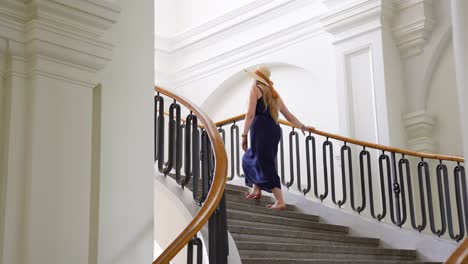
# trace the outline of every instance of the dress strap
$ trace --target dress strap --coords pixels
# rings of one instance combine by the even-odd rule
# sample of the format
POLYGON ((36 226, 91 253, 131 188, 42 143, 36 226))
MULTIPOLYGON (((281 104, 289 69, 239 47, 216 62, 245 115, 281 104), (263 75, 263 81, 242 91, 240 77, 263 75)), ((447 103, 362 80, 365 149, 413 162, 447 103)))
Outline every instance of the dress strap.
POLYGON ((261 91, 262 97, 263 95, 263 91, 259 86, 255 86, 261 91))

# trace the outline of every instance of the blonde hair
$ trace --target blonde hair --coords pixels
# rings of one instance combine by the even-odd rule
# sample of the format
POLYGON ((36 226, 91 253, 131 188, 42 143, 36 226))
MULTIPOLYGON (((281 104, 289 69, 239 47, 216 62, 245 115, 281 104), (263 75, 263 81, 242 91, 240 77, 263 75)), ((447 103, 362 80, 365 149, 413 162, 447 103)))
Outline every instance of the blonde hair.
POLYGON ((257 81, 257 87, 259 84, 262 88, 263 94, 262 100, 263 99, 266 109, 264 110, 269 110, 270 113, 275 122, 278 122, 279 116, 279 107, 278 96, 274 97, 272 88, 271 87, 259 81, 257 81))

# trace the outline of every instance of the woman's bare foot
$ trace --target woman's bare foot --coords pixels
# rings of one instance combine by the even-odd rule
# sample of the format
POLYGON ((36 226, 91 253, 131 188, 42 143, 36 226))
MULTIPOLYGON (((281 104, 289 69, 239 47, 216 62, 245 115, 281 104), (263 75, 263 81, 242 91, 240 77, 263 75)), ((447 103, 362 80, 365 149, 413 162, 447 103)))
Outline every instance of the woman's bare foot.
POLYGON ((279 203, 278 201, 273 204, 271 204, 267 205, 267 208, 274 210, 286 210, 286 204, 282 203, 279 203))
POLYGON ((261 189, 259 187, 255 186, 253 187, 255 188, 252 188, 251 192, 246 192, 245 194, 245 198, 249 199, 253 199, 258 200, 261 198, 261 189))

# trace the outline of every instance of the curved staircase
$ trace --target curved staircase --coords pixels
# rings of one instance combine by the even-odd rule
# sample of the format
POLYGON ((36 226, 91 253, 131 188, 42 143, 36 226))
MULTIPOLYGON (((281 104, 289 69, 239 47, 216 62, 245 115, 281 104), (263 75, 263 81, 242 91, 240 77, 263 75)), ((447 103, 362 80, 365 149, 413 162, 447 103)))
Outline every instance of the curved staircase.
POLYGON ((315 215, 303 214, 293 205, 287 205, 287 211, 276 211, 265 208, 266 204, 273 202, 273 197, 264 194, 261 200, 249 200, 242 197, 249 188, 228 184, 225 190, 227 206, 228 228, 236 243, 243 264, 279 264, 312 263, 328 264, 337 263, 343 264, 376 263, 400 264, 407 263, 435 263, 433 262, 422 262, 416 261, 416 251, 412 250, 388 249, 379 247, 379 239, 374 238, 356 237, 348 235, 349 227, 320 223, 320 217, 315 215))

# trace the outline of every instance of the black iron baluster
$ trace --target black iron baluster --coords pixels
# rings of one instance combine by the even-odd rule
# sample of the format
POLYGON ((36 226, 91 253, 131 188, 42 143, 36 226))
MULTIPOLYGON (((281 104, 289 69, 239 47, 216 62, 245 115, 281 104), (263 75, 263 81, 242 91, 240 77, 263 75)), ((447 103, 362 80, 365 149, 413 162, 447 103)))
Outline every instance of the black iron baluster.
POLYGON ((221 127, 218 128, 218 132, 221 136, 224 144, 225 142, 225 130, 221 127))
POLYGON ((333 146, 331 140, 330 142, 328 138, 324 142, 322 147, 323 149, 323 155, 324 175, 324 193, 319 195, 320 200, 323 201, 328 195, 328 168, 327 153, 327 149, 329 150, 330 168, 331 174, 334 174, 334 170, 333 151, 333 146))
POLYGON ((317 182, 317 172, 316 151, 316 146, 315 139, 310 132, 308 136, 307 136, 305 141, 306 145, 306 154, 307 176, 307 189, 302 190, 303 193, 306 194, 311 190, 311 176, 310 155, 310 146, 309 142, 311 142, 312 146, 312 164, 313 168, 314 188, 314 192, 317 198, 318 198, 317 182))
POLYGON ((457 171, 458 177, 456 177, 456 186, 458 185, 461 190, 463 197, 462 196, 462 201, 464 201, 464 208, 465 216, 464 214, 465 222, 465 230, 467 234, 468 232, 468 196, 467 183, 465 171, 464 167, 459 164, 461 163, 457 163, 457 171))
POLYGON ((180 154, 180 158, 179 156, 180 162, 178 168, 181 169, 183 168, 185 155, 184 153, 185 151, 185 130, 186 124, 185 126, 185 121, 182 121, 181 125, 180 126, 180 134, 181 142, 180 147, 181 149, 180 154))
POLYGON ((432 196, 432 192, 430 179, 430 175, 429 166, 427 162, 426 161, 427 166, 424 167, 424 171, 426 186, 428 207, 429 219, 430 226, 433 233, 437 233, 441 231, 439 230, 435 230, 434 214, 433 205, 432 200, 433 202, 432 196))
POLYGON ((296 157, 297 169, 298 183, 298 187, 299 191, 301 191, 300 180, 300 164, 299 149, 299 145, 298 134, 293 128, 289 135, 289 145, 290 165, 290 181, 286 183, 287 188, 288 188, 293 185, 294 181, 294 175, 295 177, 294 170, 294 159, 293 144, 293 140, 295 137, 296 149, 296 157))
MULTIPOLYGON (((409 206, 410 212, 411 224, 414 229, 419 230, 421 227, 421 225, 417 225, 415 215, 414 202, 412 188, 412 181, 410 173, 410 169, 409 160, 403 157, 399 162, 399 166, 400 174, 403 174, 403 165, 405 165, 406 171, 407 180, 408 188, 408 194, 409 206)), ((400 226, 404 223, 394 223, 396 224, 400 226)), ((393 217, 392 220, 393 222, 393 217)))
POLYGON ((345 156, 347 156, 348 166, 350 176, 352 177, 352 164, 351 149, 347 144, 347 142, 344 142, 344 144, 341 148, 340 152, 341 164, 342 188, 342 196, 343 196, 342 200, 336 201, 335 193, 335 189, 334 178, 332 175, 332 198, 333 202, 341 208, 341 206, 345 204, 347 198, 346 189, 346 165, 345 167, 346 161, 345 156))
POLYGON ((181 179, 182 155, 182 138, 181 115, 181 109, 179 104, 174 100, 170 107, 170 117, 172 114, 173 118, 169 118, 170 122, 173 122, 173 127, 174 131, 173 132, 175 137, 173 141, 172 152, 173 157, 173 161, 176 164, 172 163, 170 169, 166 168, 170 171, 166 172, 169 173, 172 168, 175 168, 175 174, 176 182, 181 185, 184 186, 185 179, 183 182, 181 179))
POLYGON ((199 138, 198 131, 198 121, 196 116, 190 113, 186 118, 184 139, 185 137, 185 158, 184 156, 185 164, 184 170, 185 174, 185 180, 181 183, 182 187, 188 184, 193 175, 193 196, 194 198, 198 196, 198 190, 199 168, 199 160, 200 158, 198 138, 199 138))
POLYGON ((200 170, 200 162, 202 158, 200 143, 200 133, 198 129, 198 121, 196 116, 190 114, 187 118, 186 124, 188 129, 190 123, 191 125, 192 129, 191 134, 191 140, 190 137, 190 130, 187 130, 186 135, 186 139, 188 143, 186 143, 186 149, 190 154, 190 146, 192 147, 191 152, 191 156, 186 156, 187 161, 191 161, 193 169, 190 172, 190 163, 185 169, 185 173, 188 175, 192 175, 193 181, 193 198, 200 206, 202 202, 203 192, 201 195, 199 192, 200 170))
POLYGON ((158 147, 157 145, 158 152, 157 150, 158 156, 158 169, 161 173, 164 171, 165 147, 165 122, 164 103, 164 99, 160 96, 159 95, 157 99, 158 103, 158 124, 157 126, 158 130, 157 141, 158 147))
POLYGON ((218 243, 219 246, 218 251, 218 255, 219 253, 218 259, 221 259, 223 263, 227 263, 227 257, 229 254, 228 230, 227 221, 227 215, 226 200, 225 195, 224 193, 218 207, 220 215, 219 216, 219 225, 218 227, 220 231, 218 243))
MULTIPOLYGON (((373 199, 374 199, 373 194, 372 178, 369 178, 369 197, 371 213, 372 217, 380 221, 385 217, 386 213, 386 201, 385 186, 384 167, 384 163, 385 161, 386 174, 389 178, 391 174, 390 159, 388 155, 387 156, 383 150, 382 153, 379 158, 379 167, 380 185, 382 213, 376 215, 375 213, 375 209, 373 199)), ((391 193, 388 194, 391 196, 391 193)))
MULTIPOLYGON (((158 146, 159 144, 158 137, 159 139, 159 133, 158 128, 160 112, 159 109, 164 109, 164 101, 162 97, 161 97, 159 93, 157 93, 157 94, 154 98, 155 107, 154 118, 154 161, 158 160, 159 154, 158 146)), ((164 115, 164 111, 162 111, 163 113, 164 115)))
POLYGON ((201 239, 196 236, 191 240, 190 240, 188 244, 187 255, 187 263, 189 264, 193 264, 193 246, 196 245, 197 247, 197 264, 202 264, 203 262, 203 250, 202 243, 201 239))
POLYGON ((345 156, 347 156, 349 179, 353 178, 352 156, 352 151, 350 147, 348 146, 346 142, 345 142, 341 149, 341 158, 342 176, 343 192, 343 196, 342 205, 346 203, 347 198, 346 185, 346 168, 345 163, 346 165, 346 160, 345 156), (348 153, 347 154, 347 155, 344 154, 348 153))
MULTIPOLYGON (((437 186, 439 201, 439 205, 441 221, 441 228, 438 230, 436 230, 435 225, 432 219, 433 217, 431 212, 431 230, 435 235, 442 236, 446 231, 446 218, 445 213, 444 194, 444 183, 443 179, 448 178, 448 170, 446 165, 442 163, 442 160, 440 160, 440 164, 436 167, 437 181, 437 186)), ((446 197, 448 195, 446 194, 445 194, 446 197)))
POLYGON ((176 130, 177 128, 174 114, 175 115, 177 116, 177 111, 178 113, 179 119, 180 121, 180 107, 176 102, 174 99, 174 103, 171 104, 169 111, 169 128, 168 135, 169 139, 168 146, 168 161, 164 163, 164 162, 163 158, 160 159, 158 165, 161 165, 157 168, 159 168, 160 172, 164 174, 165 175, 169 174, 172 169, 173 169, 175 154, 175 142, 177 133, 176 130))
POLYGON ((427 179, 429 172, 429 168, 427 163, 422 157, 421 160, 418 164, 418 180, 420 196, 421 212, 421 225, 419 225, 416 229, 420 232, 425 229, 426 225, 427 225, 426 210, 425 204, 424 189, 424 184, 423 182, 425 177, 427 179))
POLYGON ((366 199, 365 182, 364 169, 365 171, 364 164, 364 159, 366 156, 367 170, 368 177, 371 177, 370 153, 367 151, 365 147, 364 147, 359 156, 360 171, 361 194, 362 201, 360 206, 356 207, 355 205, 354 192, 354 184, 352 179, 350 180, 351 200, 351 206, 353 210, 359 213, 363 211, 365 209, 366 205, 366 199))
POLYGON ((280 173, 281 181, 285 186, 286 184, 285 180, 284 163, 284 149, 283 134, 283 130, 280 126, 280 136, 281 134, 280 141, 280 162, 281 168, 280 173))
MULTIPOLYGON (((448 216, 448 220, 449 234, 452 239, 458 242, 462 240, 464 236, 465 232, 465 228, 463 219, 462 196, 461 198, 463 192, 464 208, 466 213, 465 218, 468 217, 468 213, 467 212, 468 208, 467 204, 468 197, 466 188, 466 184, 465 171, 463 166, 458 163, 454 169, 455 185, 455 194, 456 200, 458 221, 459 227, 459 234, 455 234, 451 212, 451 207, 450 198, 447 194, 446 200, 448 216)), ((465 223, 467 229, 468 231, 468 223, 465 223)), ((445 185, 448 186, 448 181, 447 179, 445 185)), ((446 193, 448 193, 448 187, 446 187, 446 193)))
POLYGON ((198 201, 201 204, 205 201, 207 193, 209 188, 210 182, 211 169, 210 165, 211 161, 211 151, 212 151, 209 140, 206 130, 202 130, 201 141, 201 162, 202 166, 201 171, 201 183, 202 191, 198 201))
MULTIPOLYGON (((410 169, 410 165, 409 160, 402 156, 398 163, 398 171, 397 169, 396 160, 396 156, 394 152, 391 152, 391 175, 387 175, 388 179, 388 189, 390 208, 390 214, 392 222, 396 225, 400 227, 406 222, 406 214, 405 195, 403 171, 403 166, 405 166, 408 185, 408 192, 410 196, 410 205, 413 206, 412 197, 411 176, 410 169), (395 207, 394 204, 394 198, 395 200, 395 207), (399 199, 401 194, 401 200, 399 199)), ((411 214, 414 215, 414 211, 411 206, 411 209, 413 213, 411 214)))
POLYGON ((236 124, 235 122, 234 122, 230 129, 231 137, 231 141, 230 139, 231 145, 231 174, 228 180, 233 180, 236 174, 234 173, 237 172, 237 176, 241 176, 240 171, 240 153, 239 132, 239 128, 236 124))
POLYGON ((209 235, 209 262, 212 263, 223 264, 227 264, 228 249, 226 248, 227 244, 227 229, 224 228, 223 225, 224 220, 222 214, 221 207, 221 203, 211 216, 208 222, 209 235))

